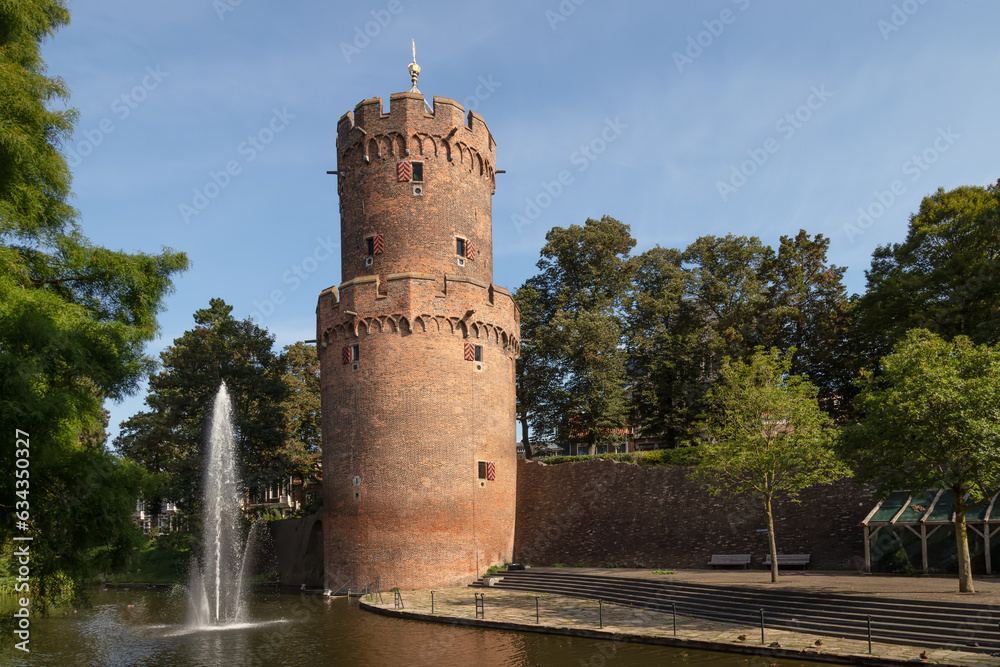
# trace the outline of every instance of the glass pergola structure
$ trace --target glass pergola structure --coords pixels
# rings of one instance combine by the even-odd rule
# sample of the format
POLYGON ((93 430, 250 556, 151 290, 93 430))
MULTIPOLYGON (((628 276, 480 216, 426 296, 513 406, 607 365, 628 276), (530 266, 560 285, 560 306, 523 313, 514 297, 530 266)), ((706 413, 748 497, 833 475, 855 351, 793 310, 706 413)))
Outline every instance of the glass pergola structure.
MULTIPOLYGON (((877 568, 889 557, 906 558, 908 562, 915 560, 917 545, 922 572, 928 573, 932 568, 942 570, 950 569, 956 557, 954 521, 954 497, 951 490, 935 489, 921 493, 895 492, 875 506, 862 522, 865 548, 865 570, 871 573, 874 562, 877 568)), ((970 553, 974 561, 984 559, 986 575, 993 572, 993 556, 999 549, 990 550, 992 538, 1000 533, 1000 508, 997 504, 998 493, 987 502, 967 511, 966 516, 970 553)))

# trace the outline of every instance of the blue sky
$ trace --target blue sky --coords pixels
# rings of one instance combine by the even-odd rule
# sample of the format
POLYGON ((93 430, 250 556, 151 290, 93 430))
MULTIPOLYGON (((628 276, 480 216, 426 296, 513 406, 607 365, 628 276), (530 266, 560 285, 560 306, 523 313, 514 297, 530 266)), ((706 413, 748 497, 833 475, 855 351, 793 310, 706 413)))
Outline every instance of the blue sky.
MULTIPOLYGON (((163 336, 149 348, 155 354, 193 324, 192 313, 214 297, 225 298, 239 318, 252 316, 276 336, 278 346, 314 337, 314 309, 318 292, 340 280, 338 203, 334 176, 336 120, 363 99, 409 89, 410 38, 416 39, 422 93, 454 98, 484 116, 497 142, 497 192, 493 202, 495 283, 514 288, 531 275, 547 230, 608 214, 630 225, 640 252, 655 245, 683 248, 700 235, 752 234, 773 245, 802 228, 831 237, 831 260, 847 268, 848 290, 860 292, 873 249, 901 238, 922 197, 940 187, 993 183, 1000 177, 1000 134, 997 130, 1000 4, 986 0, 909 0, 642 2, 591 0, 476 2, 401 0, 344 3, 217 0, 146 3, 94 0, 70 5, 73 21, 44 46, 50 73, 65 78, 81 116, 72 142, 64 146, 74 170, 75 201, 85 233, 101 246, 155 252, 165 245, 188 253, 193 267, 180 278, 161 318, 163 336)), ((142 395, 110 407, 114 434, 119 422, 142 408, 142 395)))

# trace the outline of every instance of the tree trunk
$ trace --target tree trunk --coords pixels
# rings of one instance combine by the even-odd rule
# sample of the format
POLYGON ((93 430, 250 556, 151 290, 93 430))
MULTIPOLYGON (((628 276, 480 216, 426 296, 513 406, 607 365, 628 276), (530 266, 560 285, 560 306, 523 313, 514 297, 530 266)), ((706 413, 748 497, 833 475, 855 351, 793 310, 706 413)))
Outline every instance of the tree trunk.
POLYGON ((971 568, 971 559, 969 550, 966 517, 966 509, 962 497, 963 489, 953 490, 955 498, 955 517, 956 539, 958 562, 959 590, 963 593, 975 593, 971 568))
POLYGON ((525 451, 525 459, 529 460, 533 459, 533 452, 529 440, 529 428, 526 413, 522 412, 520 419, 522 430, 522 440, 525 451))
POLYGON ((774 526, 772 500, 768 495, 765 499, 765 509, 767 521, 768 539, 771 558, 771 582, 775 584, 778 580, 779 574, 777 556, 776 541, 774 531, 774 526))

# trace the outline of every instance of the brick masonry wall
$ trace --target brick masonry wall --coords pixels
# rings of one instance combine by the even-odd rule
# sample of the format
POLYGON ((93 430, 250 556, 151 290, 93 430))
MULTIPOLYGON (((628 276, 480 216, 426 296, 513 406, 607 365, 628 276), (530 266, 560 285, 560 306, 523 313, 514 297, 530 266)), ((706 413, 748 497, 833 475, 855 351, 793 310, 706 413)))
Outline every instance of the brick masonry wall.
MULTIPOLYGON (((598 460, 548 466, 538 462, 519 461, 514 556, 516 561, 546 567, 558 562, 598 567, 613 563, 626 567, 705 568, 713 553, 751 553, 755 564, 761 563, 768 550, 766 533, 756 531, 767 527, 763 508, 749 499, 725 500, 710 496, 705 488, 687 479, 685 467, 649 467, 598 460)), ((835 484, 806 490, 799 504, 781 500, 774 515, 778 553, 812 553, 811 568, 863 568, 863 540, 860 522, 875 504, 872 488, 845 479, 835 484)))
POLYGON ((321 516, 317 513, 300 518, 271 521, 266 524, 270 532, 274 553, 274 562, 281 584, 298 586, 303 584, 313 587, 323 586, 323 535, 321 516))
POLYGON ((361 354, 358 372, 341 363, 339 343, 326 353, 323 366, 324 500, 328 587, 379 580, 383 586, 428 587, 469 583, 478 571, 512 556, 516 469, 514 438, 513 358, 496 345, 484 345, 483 372, 464 359, 464 337, 447 331, 366 333, 363 329, 357 339, 361 354), (484 482, 478 478, 478 461, 496 462, 496 480, 484 482))
POLYGON ((334 590, 348 583, 355 590, 378 580, 383 587, 427 588, 468 583, 490 566, 512 559, 516 485, 514 361, 519 351, 519 315, 509 292, 493 284, 491 202, 495 181, 495 143, 483 119, 447 98, 434 98, 434 113, 427 113, 420 93, 398 93, 390 96, 390 113, 384 114, 381 98, 365 100, 339 120, 337 145, 342 247, 342 282, 320 294, 317 310, 322 399, 325 586, 334 590), (414 194, 415 183, 398 181, 397 164, 403 160, 423 162, 422 194, 414 194), (366 266, 366 236, 383 234, 385 249, 366 266), (475 243, 476 255, 458 262, 456 236, 475 243), (496 480, 479 480, 479 461, 496 464, 496 480), (482 346, 482 362, 465 361, 465 344, 482 346), (361 355, 357 365, 343 363, 342 351, 356 344, 361 355))
POLYGON ((425 112, 423 95, 412 93, 396 93, 390 97, 390 114, 383 114, 381 97, 360 102, 354 113, 345 115, 338 124, 338 190, 340 194, 343 282, 362 276, 379 276, 383 283, 388 275, 401 272, 420 272, 441 276, 448 272, 489 284, 493 277, 492 252, 491 198, 495 187, 495 143, 483 119, 473 112, 466 118, 462 106, 452 100, 435 96, 433 115, 425 112), (422 195, 413 195, 414 182, 398 182, 396 165, 403 160, 423 162, 422 195), (366 236, 383 234, 386 251, 373 257, 373 266, 367 267, 364 260, 367 253, 366 236), (456 236, 475 243, 475 258, 458 265, 456 250, 456 236))

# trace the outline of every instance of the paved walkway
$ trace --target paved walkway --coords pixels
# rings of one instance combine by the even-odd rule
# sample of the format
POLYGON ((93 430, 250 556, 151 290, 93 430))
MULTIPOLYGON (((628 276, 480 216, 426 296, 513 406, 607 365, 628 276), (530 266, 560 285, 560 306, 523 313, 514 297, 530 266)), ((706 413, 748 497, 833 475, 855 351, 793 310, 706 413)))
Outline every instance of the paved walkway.
MULTIPOLYGON (((361 601, 374 611, 439 622, 489 626, 524 631, 536 631, 681 646, 688 648, 769 655, 774 657, 851 664, 896 665, 918 662, 943 665, 988 665, 1000 667, 1000 657, 942 649, 928 649, 926 662, 920 658, 923 648, 875 643, 869 655, 867 642, 770 629, 766 629, 763 646, 759 628, 677 616, 677 635, 673 634, 671 613, 604 603, 602 613, 596 601, 554 595, 494 589, 451 588, 434 591, 433 613, 431 617, 431 591, 422 590, 402 591, 404 611, 395 611, 392 593, 383 593, 383 603, 361 601), (486 593, 485 618, 476 620, 474 593, 486 593), (536 595, 539 621, 536 625, 536 595)), ((1000 581, 977 581, 977 595, 959 595, 955 578, 923 577, 877 577, 840 573, 800 572, 781 577, 777 587, 804 592, 831 592, 903 599, 951 600, 990 604, 1000 601, 1000 581)), ((689 582, 730 586, 776 587, 769 581, 768 571, 715 572, 705 571, 680 571, 673 575, 653 575, 647 570, 572 568, 573 572, 663 580, 673 578, 689 582)))
POLYGON ((546 571, 648 579, 661 581, 676 580, 689 583, 725 586, 745 586, 810 593, 831 593, 900 599, 960 602, 1000 606, 1000 577, 976 577, 974 583, 976 592, 972 594, 959 593, 957 575, 941 576, 871 575, 856 572, 793 570, 781 571, 778 583, 771 584, 769 570, 677 570, 673 575, 652 575, 650 569, 598 568, 531 568, 535 573, 546 571))

